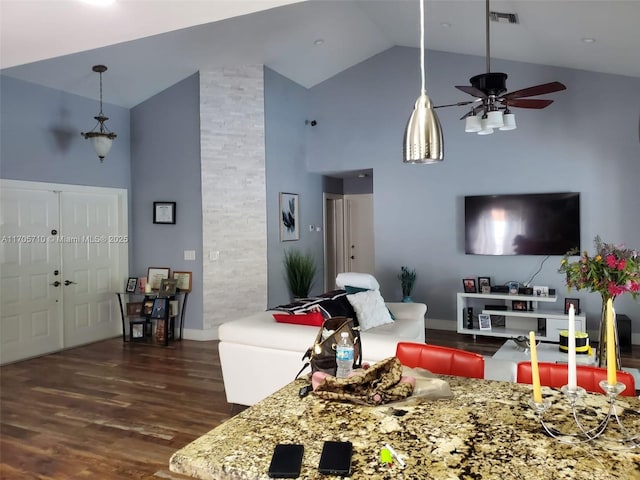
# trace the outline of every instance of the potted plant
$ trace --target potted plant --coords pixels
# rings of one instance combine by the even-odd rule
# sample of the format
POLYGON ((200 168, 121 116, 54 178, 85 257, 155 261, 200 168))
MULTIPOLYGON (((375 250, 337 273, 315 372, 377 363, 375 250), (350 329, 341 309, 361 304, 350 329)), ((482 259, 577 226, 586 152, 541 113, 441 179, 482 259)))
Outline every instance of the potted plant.
POLYGON ((291 294, 295 298, 307 298, 314 283, 314 279, 317 271, 316 263, 314 257, 309 253, 302 253, 294 248, 284 252, 284 259, 285 273, 291 294))
POLYGON ((414 286, 416 278, 416 270, 409 270, 409 268, 405 266, 401 266, 401 272, 398 276, 398 278, 401 282, 403 297, 402 301, 406 303, 412 302, 411 295, 412 290, 414 286))

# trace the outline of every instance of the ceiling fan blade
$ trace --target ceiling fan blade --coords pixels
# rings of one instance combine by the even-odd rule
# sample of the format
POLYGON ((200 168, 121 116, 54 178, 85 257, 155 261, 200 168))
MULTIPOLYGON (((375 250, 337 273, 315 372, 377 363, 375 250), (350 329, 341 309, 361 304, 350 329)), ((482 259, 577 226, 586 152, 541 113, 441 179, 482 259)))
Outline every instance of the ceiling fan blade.
POLYGON ((479 98, 486 98, 487 95, 483 92, 477 88, 472 86, 457 86, 454 88, 456 88, 466 93, 479 98))
POLYGON ((527 88, 508 93, 502 96, 501 98, 509 99, 513 99, 525 97, 536 96, 554 92, 561 91, 566 89, 565 85, 559 82, 549 82, 551 83, 542 84, 527 88))
POLYGON ((451 104, 440 105, 432 107, 435 109, 455 106, 463 106, 478 102, 481 100, 479 99, 475 100, 468 101, 460 102, 459 102, 451 104))
POLYGON ((553 103, 553 100, 539 99, 510 99, 505 102, 509 107, 527 108, 534 109, 542 109, 548 106, 553 103))

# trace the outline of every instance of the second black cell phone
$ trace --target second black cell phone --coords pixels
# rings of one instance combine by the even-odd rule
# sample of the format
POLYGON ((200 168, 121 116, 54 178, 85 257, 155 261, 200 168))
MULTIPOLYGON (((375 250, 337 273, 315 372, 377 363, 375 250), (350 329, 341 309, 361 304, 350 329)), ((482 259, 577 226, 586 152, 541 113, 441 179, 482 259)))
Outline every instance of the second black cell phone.
POLYGON ((303 445, 297 444, 279 444, 275 446, 268 473, 269 477, 274 478, 296 478, 300 476, 301 467, 304 449, 303 445))
POLYGON ((352 442, 329 441, 325 441, 323 447, 318 469, 320 473, 343 476, 349 476, 351 472, 352 442))

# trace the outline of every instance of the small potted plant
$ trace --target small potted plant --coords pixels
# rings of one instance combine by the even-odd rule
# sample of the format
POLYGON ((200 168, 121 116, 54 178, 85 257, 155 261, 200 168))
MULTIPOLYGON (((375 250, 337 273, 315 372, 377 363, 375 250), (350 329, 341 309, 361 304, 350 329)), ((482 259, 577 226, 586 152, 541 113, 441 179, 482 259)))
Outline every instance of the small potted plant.
POLYGON ((412 302, 411 295, 412 290, 414 286, 416 278, 416 272, 414 269, 410 270, 405 266, 401 266, 401 273, 397 276, 401 283, 403 297, 402 302, 409 303, 407 302, 412 302))
POLYGON ((284 259, 285 273, 290 291, 293 298, 307 298, 313 285, 317 269, 314 257, 309 253, 302 253, 294 248, 284 252, 284 259))

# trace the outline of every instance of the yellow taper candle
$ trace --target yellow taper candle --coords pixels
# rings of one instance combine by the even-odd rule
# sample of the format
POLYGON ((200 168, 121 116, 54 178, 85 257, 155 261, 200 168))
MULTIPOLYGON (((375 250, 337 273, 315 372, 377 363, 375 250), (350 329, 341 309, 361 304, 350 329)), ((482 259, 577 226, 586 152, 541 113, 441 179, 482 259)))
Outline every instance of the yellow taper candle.
POLYGON ((612 299, 608 298, 606 306, 606 320, 607 326, 606 347, 607 369, 607 383, 610 385, 616 385, 617 381, 616 370, 616 347, 615 342, 613 308, 612 299))
POLYGON ((542 397, 540 379, 538 362, 537 355, 535 332, 531 331, 530 330, 529 335, 530 352, 532 371, 533 397, 534 403, 542 403, 542 397))

